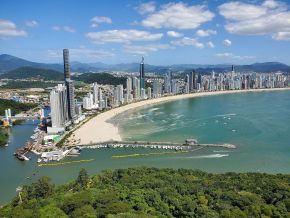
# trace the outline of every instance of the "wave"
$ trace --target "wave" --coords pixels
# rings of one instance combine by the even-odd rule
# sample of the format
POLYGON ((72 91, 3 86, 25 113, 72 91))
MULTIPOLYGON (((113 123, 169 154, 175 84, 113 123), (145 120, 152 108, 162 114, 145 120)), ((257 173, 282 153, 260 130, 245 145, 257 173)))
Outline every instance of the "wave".
POLYGON ((161 109, 159 108, 153 108, 148 111, 151 112, 161 109))
POLYGON ((234 113, 230 113, 228 114, 223 114, 213 116, 215 117, 224 117, 230 116, 234 116, 238 115, 234 113))
POLYGON ((231 152, 233 151, 223 150, 213 150, 214 153, 226 153, 231 152))
POLYGON ((198 156, 186 157, 187 158, 193 159, 197 159, 212 158, 220 158, 229 156, 229 154, 212 154, 210 155, 202 155, 198 156))

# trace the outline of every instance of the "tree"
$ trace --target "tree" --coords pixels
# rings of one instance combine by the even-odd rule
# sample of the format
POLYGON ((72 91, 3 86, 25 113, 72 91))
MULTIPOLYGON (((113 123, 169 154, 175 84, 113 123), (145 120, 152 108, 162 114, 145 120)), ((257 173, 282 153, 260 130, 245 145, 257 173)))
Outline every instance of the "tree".
POLYGON ((86 188, 88 186, 90 179, 90 178, 86 170, 85 169, 81 169, 81 171, 80 171, 76 181, 78 185, 79 184, 82 188, 86 188))
POLYGON ((51 182, 51 179, 49 177, 43 176, 45 177, 41 177, 37 182, 32 184, 32 195, 34 196, 29 196, 29 198, 46 198, 52 195, 54 191, 54 186, 51 182))
POLYGON ((68 217, 61 209, 53 205, 48 205, 44 207, 39 210, 39 218, 56 218, 54 217, 60 218, 64 218, 68 217))

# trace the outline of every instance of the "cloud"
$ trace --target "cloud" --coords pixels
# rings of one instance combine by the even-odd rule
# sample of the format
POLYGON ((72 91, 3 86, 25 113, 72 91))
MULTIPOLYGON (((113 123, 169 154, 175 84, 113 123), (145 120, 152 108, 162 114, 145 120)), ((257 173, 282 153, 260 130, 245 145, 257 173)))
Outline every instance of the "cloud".
POLYGON ((141 14, 145 14, 154 12, 156 8, 155 2, 151 1, 146 3, 142 3, 135 9, 141 14))
POLYGON ((193 46, 197 48, 204 48, 204 44, 200 42, 196 39, 195 38, 183 37, 183 38, 178 40, 172 41, 171 40, 171 44, 179 46, 193 46))
POLYGON ((150 44, 146 45, 126 45, 124 46, 124 50, 127 54, 128 53, 139 55, 145 55, 149 53, 150 52, 155 52, 162 49, 173 49, 174 47, 170 45, 166 44, 150 44))
POLYGON ((18 29, 16 25, 12 21, 8 20, 0 20, 0 37, 11 37, 9 36, 20 37, 27 36, 27 33, 23 30, 18 29))
POLYGON ((74 27, 66 26, 54 26, 53 25, 52 30, 57 31, 63 31, 72 33, 76 32, 76 29, 72 28, 74 27))
POLYGON ((112 22, 111 18, 102 16, 96 16, 92 18, 91 21, 92 25, 91 23, 91 27, 96 27, 100 24, 102 23, 111 24, 112 22))
POLYGON ((37 21, 33 20, 29 21, 26 21, 25 24, 26 26, 31 27, 37 27, 39 25, 37 21))
POLYGON ((232 43, 229 39, 225 39, 223 42, 224 45, 227 46, 231 46, 232 44, 232 43))
POLYGON ((272 39, 279 40, 290 40, 290 32, 280 32, 276 33, 272 36, 274 38, 272 39))
MULTIPOLYGON (((91 49, 83 47, 79 47, 81 48, 70 48, 70 56, 74 59, 83 59, 100 60, 106 58, 113 57, 116 55, 110 51, 95 49, 91 49)), ((62 50, 48 50, 47 53, 49 58, 61 58, 62 56, 62 50)))
POLYGON ((154 33, 154 34, 147 31, 143 31, 131 29, 127 30, 111 30, 96 32, 90 32, 85 35, 93 42, 99 44, 111 42, 118 43, 129 43, 132 41, 153 41, 161 39, 164 35, 161 33, 154 33))
POLYGON ((252 4, 237 2, 231 2, 223 4, 218 7, 219 13, 226 18, 227 22, 225 29, 229 32, 233 34, 244 35, 271 35, 273 39, 280 40, 285 40, 285 37, 276 37, 280 35, 285 35, 288 31, 290 34, 290 12, 286 4, 282 2, 273 0, 267 0, 260 4, 252 4))
POLYGON ((168 31, 167 34, 169 37, 178 38, 183 36, 183 33, 181 33, 174 31, 168 31))
POLYGON ((211 20, 214 16, 214 14, 208 10, 205 6, 200 5, 196 5, 190 6, 181 2, 177 3, 169 3, 161 6, 161 9, 151 14, 141 22, 143 26, 157 28, 165 28, 188 29, 193 29, 198 27, 202 24, 211 20))
POLYGON ((215 55, 215 56, 220 58, 227 59, 233 59, 240 60, 253 59, 256 57, 252 56, 243 56, 235 55, 231 53, 218 53, 216 54, 215 55))
POLYGON ((68 26, 64 26, 63 29, 64 31, 72 33, 76 32, 76 30, 72 27, 68 26))
POLYGON ((200 37, 206 37, 211 35, 215 35, 218 33, 214 30, 210 30, 212 29, 205 30, 199 29, 198 31, 197 29, 196 35, 200 37))
POLYGON ((210 48, 214 48, 216 46, 212 43, 214 42, 209 41, 207 44, 208 47, 210 48))

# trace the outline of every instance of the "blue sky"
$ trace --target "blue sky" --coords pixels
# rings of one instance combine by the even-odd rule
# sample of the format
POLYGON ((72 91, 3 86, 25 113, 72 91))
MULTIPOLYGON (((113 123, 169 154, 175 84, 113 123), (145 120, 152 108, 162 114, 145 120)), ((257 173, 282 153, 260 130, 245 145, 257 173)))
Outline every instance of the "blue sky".
POLYGON ((146 63, 163 65, 172 64, 216 64, 229 63, 240 64, 271 61, 279 61, 290 65, 290 20, 289 1, 266 0, 230 1, 218 0, 198 1, 149 1, 115 0, 98 1, 92 0, 52 0, 48 1, 26 0, 0 0, 0 53, 6 53, 37 62, 58 63, 62 62, 61 50, 69 47, 72 61, 89 62, 119 63, 138 62, 144 54, 146 63))

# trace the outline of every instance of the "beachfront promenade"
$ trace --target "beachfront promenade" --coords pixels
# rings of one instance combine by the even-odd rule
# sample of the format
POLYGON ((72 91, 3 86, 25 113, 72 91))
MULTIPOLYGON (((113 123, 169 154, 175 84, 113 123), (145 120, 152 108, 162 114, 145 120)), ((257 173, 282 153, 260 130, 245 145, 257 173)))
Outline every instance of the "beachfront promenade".
POLYGON ((98 143, 102 143, 110 141, 122 141, 122 138, 120 134, 117 126, 109 122, 112 118, 126 111, 135 109, 151 105, 157 104, 189 98, 230 94, 244 93, 253 92, 276 91, 290 90, 289 86, 288 88, 257 89, 237 90, 218 91, 210 92, 201 92, 170 96, 161 97, 135 102, 111 109, 111 110, 101 113, 91 119, 75 130, 69 138, 69 142, 77 141, 79 145, 90 145, 98 143))

